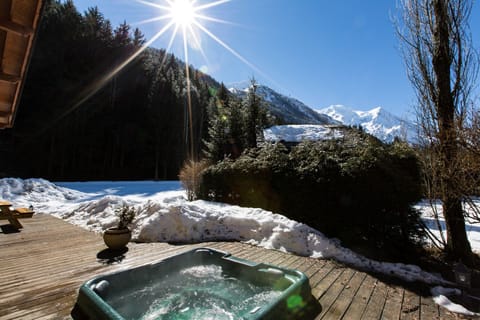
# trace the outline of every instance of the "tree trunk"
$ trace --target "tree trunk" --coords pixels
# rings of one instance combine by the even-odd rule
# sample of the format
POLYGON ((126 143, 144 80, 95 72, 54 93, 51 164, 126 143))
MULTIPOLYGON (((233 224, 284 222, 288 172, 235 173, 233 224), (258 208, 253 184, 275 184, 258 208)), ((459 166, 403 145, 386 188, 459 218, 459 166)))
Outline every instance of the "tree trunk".
POLYGON ((451 89, 451 78, 450 69, 452 62, 452 54, 450 46, 448 7, 447 1, 443 0, 434 0, 435 23, 434 42, 433 65, 436 78, 436 84, 438 91, 436 104, 437 108, 438 117, 441 166, 441 174, 440 181, 442 188, 443 213, 446 220, 447 230, 447 251, 451 254, 453 258, 462 260, 466 263, 470 263, 472 258, 471 248, 466 234, 465 223, 461 201, 461 197, 454 191, 457 187, 455 181, 455 167, 458 151, 457 138, 454 121, 455 111, 455 106, 451 89))
POLYGON ((159 155, 158 145, 156 142, 155 147, 155 153, 154 170, 154 179, 155 181, 159 180, 159 160, 160 162, 159 155))
POLYGON ((54 162, 56 158, 56 152, 55 137, 55 133, 52 133, 50 139, 50 149, 48 161, 47 166, 48 166, 47 171, 47 175, 51 180, 51 178, 53 174, 54 162))

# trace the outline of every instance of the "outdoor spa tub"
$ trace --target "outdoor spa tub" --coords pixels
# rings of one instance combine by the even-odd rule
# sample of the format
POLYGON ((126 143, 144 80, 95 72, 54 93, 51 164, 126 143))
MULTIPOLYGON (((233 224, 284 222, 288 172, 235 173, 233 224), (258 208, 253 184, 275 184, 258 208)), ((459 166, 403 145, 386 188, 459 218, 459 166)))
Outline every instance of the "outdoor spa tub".
POLYGON ((317 302, 312 296, 307 277, 301 272, 261 263, 256 263, 234 257, 228 253, 207 248, 193 250, 147 265, 93 278, 82 285, 72 315, 73 319, 274 319, 297 319, 308 318, 317 302))

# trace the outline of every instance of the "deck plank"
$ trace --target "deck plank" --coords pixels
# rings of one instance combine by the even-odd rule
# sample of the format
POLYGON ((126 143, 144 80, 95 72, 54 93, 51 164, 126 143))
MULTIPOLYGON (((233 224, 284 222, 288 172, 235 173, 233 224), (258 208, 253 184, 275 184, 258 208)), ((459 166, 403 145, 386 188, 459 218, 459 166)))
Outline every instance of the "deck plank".
MULTIPOLYGON (((322 307, 322 311, 317 317, 317 319, 321 319, 330 318, 334 319, 337 318, 339 312, 342 311, 335 309, 335 303, 338 299, 340 295, 344 290, 346 286, 351 280, 355 274, 355 270, 347 268, 343 269, 336 269, 341 271, 340 275, 336 279, 334 275, 329 279, 335 279, 333 283, 327 288, 325 292, 321 294, 319 301, 322 307)), ((332 271, 332 276, 334 273, 332 271)))
POLYGON ((424 297, 420 296, 420 308, 421 318, 435 320, 440 319, 439 309, 437 305, 433 305, 429 303, 428 299, 424 297))
POLYGON ((344 287, 342 291, 335 301, 333 302, 328 310, 324 312, 323 318, 328 319, 342 319, 352 301, 354 296, 359 289, 365 278, 367 274, 360 272, 355 272, 353 276, 348 283, 349 284, 344 284, 344 287))
POLYGON ((378 280, 374 284, 374 289, 370 298, 367 303, 367 305, 361 319, 366 319, 364 320, 373 319, 378 319, 382 318, 382 314, 387 298, 389 287, 384 283, 378 280))
POLYGON ((404 320, 409 319, 420 319, 421 315, 420 310, 420 296, 416 295, 416 294, 409 290, 405 290, 404 292, 404 296, 402 304, 402 310, 400 319, 404 320))
MULTIPOLYGON (((400 287, 395 286, 391 286, 388 292, 388 296, 383 310, 382 319, 389 320, 396 320, 400 319, 402 303, 404 293, 404 289, 400 287)), ((427 316, 425 319, 429 319, 427 316)))
POLYGON ((437 316, 441 319, 455 319, 454 315, 438 308, 429 297, 422 297, 397 285, 392 287, 373 276, 346 266, 331 260, 303 257, 236 242, 208 242, 195 244, 139 243, 129 243, 127 252, 115 259, 109 259, 105 256, 106 248, 100 235, 85 230, 48 215, 36 214, 30 219, 24 219, 24 229, 16 233, 0 233, 0 320, 27 319, 70 319, 69 314, 75 302, 81 284, 97 275, 155 262, 170 256, 199 247, 209 247, 230 253, 240 258, 299 270, 306 274, 312 287, 312 293, 323 308, 316 318, 327 319, 385 319, 411 318, 420 319, 431 319, 437 316))
POLYGON ((355 294, 351 302, 342 319, 350 319, 354 320, 357 319, 361 319, 375 287, 376 279, 369 275, 367 275, 364 279, 360 286, 358 291, 355 294))

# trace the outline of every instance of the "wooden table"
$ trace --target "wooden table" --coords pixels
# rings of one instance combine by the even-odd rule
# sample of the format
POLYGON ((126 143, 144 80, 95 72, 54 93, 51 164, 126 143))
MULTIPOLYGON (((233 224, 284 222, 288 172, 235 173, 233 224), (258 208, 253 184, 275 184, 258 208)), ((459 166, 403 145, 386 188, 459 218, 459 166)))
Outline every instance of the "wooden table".
POLYGON ((10 224, 17 230, 23 228, 22 224, 17 220, 20 218, 31 218, 35 212, 33 210, 26 208, 21 208, 11 209, 12 204, 8 201, 0 200, 0 220, 8 220, 10 224))

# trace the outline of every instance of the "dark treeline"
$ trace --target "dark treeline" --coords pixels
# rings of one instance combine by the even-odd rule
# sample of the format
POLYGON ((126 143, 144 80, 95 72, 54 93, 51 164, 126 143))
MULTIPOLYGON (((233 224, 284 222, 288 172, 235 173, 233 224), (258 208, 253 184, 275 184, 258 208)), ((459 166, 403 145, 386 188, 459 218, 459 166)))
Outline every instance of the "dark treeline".
MULTIPOLYGON (((118 73, 109 78, 110 73, 121 65, 145 43, 144 35, 137 29, 133 30, 126 22, 115 27, 94 7, 80 14, 71 1, 48 0, 46 7, 13 129, 0 131, 0 146, 2 152, 0 176, 41 177, 53 180, 177 179, 179 169, 189 155, 188 110, 186 93, 185 64, 163 50, 149 48, 144 51, 118 73)), ((207 106, 212 99, 211 88, 218 88, 219 84, 207 75, 191 68, 193 146, 194 156, 201 154, 202 144, 207 138, 208 128, 207 106)))

